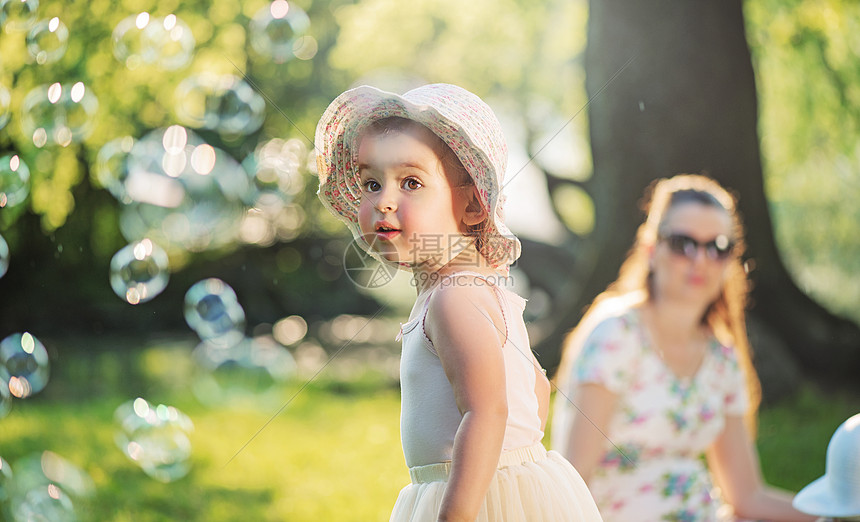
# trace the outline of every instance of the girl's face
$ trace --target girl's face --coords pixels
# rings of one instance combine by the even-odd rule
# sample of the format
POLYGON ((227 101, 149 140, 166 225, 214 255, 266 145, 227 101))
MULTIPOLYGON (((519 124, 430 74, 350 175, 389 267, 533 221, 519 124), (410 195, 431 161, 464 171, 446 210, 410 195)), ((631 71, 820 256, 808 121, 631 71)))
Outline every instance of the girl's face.
POLYGON ((675 204, 668 210, 661 226, 658 240, 651 252, 654 297, 659 300, 666 300, 705 308, 718 298, 726 278, 728 262, 731 257, 732 221, 727 212, 723 209, 694 202, 675 204))
POLYGON ((433 138, 417 129, 366 136, 360 141, 358 157, 362 194, 358 216, 361 230, 370 245, 387 260, 417 266, 431 266, 444 264, 468 242, 463 235, 466 229, 463 221, 471 192, 475 188, 453 186, 431 144, 433 138))

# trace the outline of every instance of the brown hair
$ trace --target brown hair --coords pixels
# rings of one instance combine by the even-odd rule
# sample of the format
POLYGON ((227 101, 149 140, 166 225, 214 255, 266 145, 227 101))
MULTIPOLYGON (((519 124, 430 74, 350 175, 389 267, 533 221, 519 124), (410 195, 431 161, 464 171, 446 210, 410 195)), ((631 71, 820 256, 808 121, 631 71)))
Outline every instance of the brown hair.
POLYGON ((616 280, 594 299, 579 323, 568 335, 564 342, 562 360, 556 378, 560 380, 566 379, 584 339, 602 317, 604 311, 613 303, 625 306, 650 300, 653 292, 651 271, 647 246, 656 244, 668 211, 676 205, 692 202, 725 210, 732 220, 733 255, 727 262, 727 277, 719 296, 707 309, 701 321, 710 328, 722 343, 733 346, 745 380, 749 406, 746 422, 751 433, 755 432, 756 412, 760 399, 760 384, 753 365, 745 320, 745 311, 748 298, 749 284, 741 257, 745 249, 743 227, 736 209, 736 198, 713 179, 702 175, 680 174, 668 179, 658 179, 646 189, 643 208, 647 216, 645 221, 639 226, 634 243, 623 262, 616 280))

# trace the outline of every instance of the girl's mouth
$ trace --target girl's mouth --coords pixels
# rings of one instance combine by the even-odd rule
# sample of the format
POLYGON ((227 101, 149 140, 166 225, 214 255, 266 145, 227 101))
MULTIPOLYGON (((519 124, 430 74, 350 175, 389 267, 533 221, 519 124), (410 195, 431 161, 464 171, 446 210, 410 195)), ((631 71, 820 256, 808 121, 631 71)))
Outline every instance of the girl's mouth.
POLYGON ((383 239, 390 240, 397 236, 400 232, 400 230, 390 225, 389 223, 382 222, 377 224, 375 229, 377 236, 383 239))

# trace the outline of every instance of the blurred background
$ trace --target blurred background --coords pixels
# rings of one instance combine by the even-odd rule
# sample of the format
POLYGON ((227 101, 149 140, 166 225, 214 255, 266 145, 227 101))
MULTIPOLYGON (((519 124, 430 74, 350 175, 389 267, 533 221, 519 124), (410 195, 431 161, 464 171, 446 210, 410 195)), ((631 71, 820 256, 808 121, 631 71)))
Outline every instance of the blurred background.
POLYGON ((748 325, 764 395, 758 443, 767 480, 795 491, 823 473, 826 443, 838 424, 860 409, 860 87, 860 5, 832 0, 744 0, 697 5, 679 0, 632 1, 293 1, 147 2, 0 0, 0 381, 0 517, 18 520, 384 520, 408 475, 399 446, 398 332, 416 292, 405 273, 376 272, 352 255, 351 236, 318 202, 313 137, 317 120, 334 96, 360 83, 400 92, 431 81, 460 84, 490 102, 503 124, 510 148, 505 219, 523 241, 525 252, 512 271, 515 290, 529 300, 525 314, 533 347, 550 373, 557 367, 561 342, 592 298, 612 280, 642 218, 638 202, 650 181, 682 172, 706 172, 737 193, 747 230, 747 265, 754 285, 748 325))

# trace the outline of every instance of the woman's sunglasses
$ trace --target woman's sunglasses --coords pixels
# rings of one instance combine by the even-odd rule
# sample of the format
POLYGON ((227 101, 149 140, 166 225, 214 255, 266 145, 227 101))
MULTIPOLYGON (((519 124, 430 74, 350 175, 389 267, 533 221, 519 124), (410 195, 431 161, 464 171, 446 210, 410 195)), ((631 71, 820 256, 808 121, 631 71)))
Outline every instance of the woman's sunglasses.
POLYGON ((730 257, 735 245, 729 238, 724 235, 720 235, 708 242, 701 243, 693 238, 683 234, 669 234, 661 236, 661 240, 665 241, 669 247, 670 251, 677 255, 686 257, 691 260, 695 260, 700 247, 704 248, 706 256, 710 259, 715 260, 725 260, 730 257))

